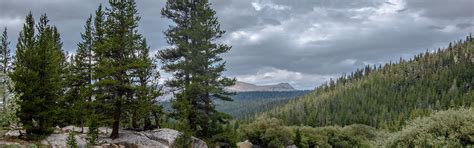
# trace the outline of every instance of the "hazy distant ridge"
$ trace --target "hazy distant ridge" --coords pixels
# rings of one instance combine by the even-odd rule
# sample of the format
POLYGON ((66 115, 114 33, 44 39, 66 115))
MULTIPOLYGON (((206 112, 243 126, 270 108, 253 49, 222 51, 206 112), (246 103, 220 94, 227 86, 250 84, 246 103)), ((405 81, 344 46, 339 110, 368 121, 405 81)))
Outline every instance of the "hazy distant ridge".
POLYGON ((296 91, 290 84, 286 83, 281 83, 273 85, 262 85, 260 86, 253 84, 237 81, 234 86, 228 87, 226 89, 227 91, 236 92, 247 92, 266 91, 296 91))

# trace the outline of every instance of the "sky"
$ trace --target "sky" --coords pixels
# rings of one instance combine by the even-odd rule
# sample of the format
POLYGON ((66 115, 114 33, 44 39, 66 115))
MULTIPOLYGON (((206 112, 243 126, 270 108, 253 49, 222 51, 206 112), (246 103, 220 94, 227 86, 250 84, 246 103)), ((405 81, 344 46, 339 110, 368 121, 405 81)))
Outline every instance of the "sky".
MULTIPOLYGON (((474 32, 474 0, 294 0, 210 0, 212 7, 216 12, 222 29, 226 30, 226 34, 218 41, 233 47, 230 52, 222 55, 227 62, 227 71, 223 73, 229 77, 234 77, 241 81, 261 85, 281 83, 289 83, 298 89, 312 89, 330 79, 363 67, 368 64, 382 64, 391 61, 396 61, 401 57, 407 59, 418 53, 447 46, 449 42, 462 39, 470 33, 474 32)), ((87 17, 96 10, 100 3, 107 4, 108 0, 0 0, 0 27, 7 27, 11 43, 10 49, 14 50, 17 38, 27 13, 31 11, 37 20, 41 14, 47 13, 50 23, 58 27, 62 37, 64 50, 74 54, 87 17)), ((146 37, 154 53, 169 46, 166 42, 163 33, 173 22, 161 16, 160 12, 166 0, 137 0, 137 4, 141 18, 139 31, 146 37)), ((169 78, 170 74, 162 73, 163 80, 169 78)))

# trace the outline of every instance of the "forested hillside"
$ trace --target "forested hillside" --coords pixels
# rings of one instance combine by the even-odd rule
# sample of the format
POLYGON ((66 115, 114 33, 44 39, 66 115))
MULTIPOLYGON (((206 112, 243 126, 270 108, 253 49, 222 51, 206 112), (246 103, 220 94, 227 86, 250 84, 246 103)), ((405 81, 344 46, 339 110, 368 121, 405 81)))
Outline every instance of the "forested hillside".
POLYGON ((433 52, 428 52, 417 55, 412 59, 406 60, 402 59, 395 63, 391 62, 382 66, 368 66, 329 82, 317 88, 306 96, 291 101, 287 104, 273 109, 263 114, 264 117, 274 117, 282 120, 289 125, 303 125, 316 126, 362 124, 384 129, 397 130, 401 128, 407 120, 420 116, 428 115, 435 110, 445 110, 449 108, 464 106, 468 107, 472 106, 474 99, 473 89, 474 85, 474 41, 470 35, 466 40, 452 43, 445 49, 439 49, 433 52))
MULTIPOLYGON (((267 111, 277 106, 283 105, 287 103, 291 100, 301 96, 305 95, 311 91, 267 91, 265 92, 239 92, 235 95, 231 97, 233 101, 224 101, 216 100, 215 104, 216 106, 216 110, 223 112, 230 115, 236 119, 242 119, 248 117, 252 117, 256 114, 262 112, 267 111)), ((170 101, 160 102, 160 103, 164 108, 164 110, 169 112, 172 110, 170 101)))
POLYGON ((225 101, 216 101, 216 109, 220 111, 228 114, 237 119, 240 119, 245 117, 252 116, 257 113, 269 110, 276 106, 283 105, 287 103, 291 100, 304 95, 310 91, 284 91, 280 92, 240 92, 233 96, 232 95, 233 102, 225 101))

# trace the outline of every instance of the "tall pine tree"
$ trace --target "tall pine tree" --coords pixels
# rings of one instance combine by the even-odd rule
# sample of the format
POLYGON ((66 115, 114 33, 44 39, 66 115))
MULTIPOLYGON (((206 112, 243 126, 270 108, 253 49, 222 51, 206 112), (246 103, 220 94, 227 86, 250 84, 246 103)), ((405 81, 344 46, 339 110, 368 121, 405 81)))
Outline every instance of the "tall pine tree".
POLYGON ((66 98, 64 103, 66 110, 70 116, 67 116, 71 119, 67 122, 74 124, 84 125, 87 116, 92 110, 92 82, 92 73, 94 66, 93 44, 94 40, 93 24, 92 19, 92 15, 86 20, 85 31, 81 35, 82 41, 78 45, 78 49, 74 57, 71 56, 70 64, 68 66, 68 76, 66 82, 68 86, 68 90, 66 92, 66 98), (81 109, 86 109, 85 111, 81 109))
POLYGON ((9 43, 8 39, 7 29, 6 26, 3 32, 1 37, 0 35, 1 40, 0 47, 0 55, 2 72, 1 79, 1 85, 3 90, 2 101, 3 105, 3 109, 5 112, 8 99, 7 101, 8 96, 9 88, 7 87, 9 82, 7 76, 9 72, 10 60, 11 59, 10 54, 9 46, 10 42, 9 43))
POLYGON ((232 47, 222 44, 217 44, 216 41, 223 35, 225 31, 221 30, 215 12, 211 7, 207 0, 168 0, 165 7, 162 10, 162 15, 172 20, 176 25, 169 28, 165 33, 168 43, 174 47, 159 51, 157 55, 164 65, 163 70, 173 73, 173 79, 166 82, 169 86, 178 90, 172 106, 175 110, 174 116, 180 121, 183 129, 201 138, 212 140, 213 136, 222 131, 222 124, 227 122, 228 116, 215 110, 213 99, 219 99, 227 101, 231 100, 228 96, 232 94, 224 91, 223 88, 234 84, 235 80, 224 77, 222 73, 225 69, 225 63, 219 55, 229 51, 232 47))
POLYGON ((139 122, 143 123, 142 126, 144 130, 148 130, 159 127, 159 121, 162 110, 161 106, 158 105, 156 99, 160 95, 160 91, 158 89, 158 84, 159 74, 156 68, 156 64, 154 63, 154 59, 149 56, 149 47, 146 41, 146 39, 142 39, 141 44, 136 52, 136 56, 135 65, 136 69, 134 74, 136 78, 134 82, 136 86, 135 96, 134 102, 131 109, 132 115, 132 127, 136 129, 142 127, 139 127, 139 122), (152 125, 151 117, 155 117, 155 125, 152 125))
POLYGON ((10 45, 10 42, 8 40, 8 36, 7 29, 6 26, 2 34, 1 39, 1 46, 0 44, 1 49, 0 53, 2 62, 1 64, 2 64, 1 66, 3 73, 7 74, 8 73, 11 60, 10 50, 8 46, 10 45))
MULTIPOLYGON (((103 113, 112 117, 112 126, 113 130, 110 138, 116 138, 120 137, 118 131, 120 127, 120 123, 134 99, 135 91, 137 87, 133 82, 135 78, 133 74, 136 68, 136 52, 140 47, 142 36, 137 32, 139 18, 135 0, 110 0, 109 2, 110 6, 105 13, 105 19, 104 24, 100 24, 96 21, 96 25, 104 25, 99 28, 96 26, 96 37, 99 38, 99 30, 97 29, 104 29, 100 33, 104 35, 101 41, 96 40, 97 45, 95 45, 98 58, 97 59, 97 64, 94 69, 94 78, 98 81, 94 84, 97 88, 96 98, 100 102, 103 113)), ((96 17, 96 20, 102 18, 96 17)))
POLYGON ((28 136, 33 137, 44 135, 51 133, 56 123, 55 117, 59 114, 57 102, 62 96, 62 70, 64 62, 64 54, 62 51, 62 45, 59 34, 56 27, 48 25, 49 21, 46 15, 42 15, 37 26, 38 33, 35 37, 34 20, 31 13, 26 16, 26 22, 21 32, 18 40, 15 67, 14 71, 10 75, 11 78, 15 85, 14 91, 20 95, 20 110, 17 114, 28 136))

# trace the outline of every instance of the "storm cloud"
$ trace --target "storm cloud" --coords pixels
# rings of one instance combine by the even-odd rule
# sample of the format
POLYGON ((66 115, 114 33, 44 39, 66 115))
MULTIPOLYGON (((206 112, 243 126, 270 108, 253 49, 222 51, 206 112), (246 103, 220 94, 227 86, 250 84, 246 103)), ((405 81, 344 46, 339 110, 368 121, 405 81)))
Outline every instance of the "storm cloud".
MULTIPOLYGON (((470 0, 362 0, 358 1, 348 0, 211 0, 212 6, 216 11, 223 29, 227 32, 220 42, 233 46, 232 50, 224 56, 228 66, 225 75, 247 82, 258 84, 273 84, 281 82, 287 82, 300 89, 311 89, 330 79, 349 72, 368 64, 381 64, 402 58, 409 58, 417 53, 446 46, 450 41, 458 40, 474 31, 474 1, 470 0)), ((26 14, 30 11, 37 17, 43 13, 47 13, 52 23, 58 27, 61 32, 65 51, 74 52, 86 19, 97 7, 101 3, 107 4, 106 0, 0 0, 0 27, 8 27, 13 49, 26 14)), ((140 25, 140 32, 147 38, 155 52, 168 46, 162 33, 173 23, 161 16, 160 11, 165 4, 165 0, 136 0, 142 18, 140 25)), ((164 74, 164 80, 168 75, 164 74)))

